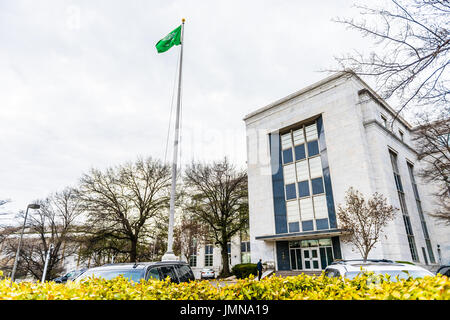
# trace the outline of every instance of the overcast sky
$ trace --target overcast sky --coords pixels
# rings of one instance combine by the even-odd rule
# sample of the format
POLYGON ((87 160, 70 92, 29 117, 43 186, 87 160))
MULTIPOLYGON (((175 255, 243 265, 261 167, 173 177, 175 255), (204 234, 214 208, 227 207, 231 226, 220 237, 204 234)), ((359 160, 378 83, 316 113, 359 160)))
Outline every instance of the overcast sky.
MULTIPOLYGON (((249 113, 327 76, 322 70, 334 65, 333 56, 369 47, 369 41, 333 22, 332 18, 357 16, 358 10, 352 8, 353 0, 289 1, 222 1, 88 0, 84 1, 48 0, 0 0, 0 199, 12 199, 3 211, 14 213, 25 209, 28 203, 69 186, 76 185, 81 174, 93 167, 101 169, 141 157, 164 158, 179 47, 157 55, 155 43, 180 24, 181 18, 186 17, 183 70, 183 131, 181 157, 183 163, 195 160, 209 161, 227 156, 240 167, 245 167, 246 154, 244 116, 249 113)), ((172 140, 169 140, 169 153, 167 158, 171 160, 172 140)))

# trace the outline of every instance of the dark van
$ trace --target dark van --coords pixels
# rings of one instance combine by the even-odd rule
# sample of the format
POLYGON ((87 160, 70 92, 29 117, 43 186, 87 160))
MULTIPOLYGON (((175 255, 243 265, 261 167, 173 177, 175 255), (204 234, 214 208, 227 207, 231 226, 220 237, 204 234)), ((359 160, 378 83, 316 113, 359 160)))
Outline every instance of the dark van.
POLYGON ((169 276, 171 281, 176 283, 194 281, 195 277, 188 263, 180 261, 164 261, 162 262, 146 262, 128 263, 108 264, 98 267, 91 268, 86 271, 75 279, 76 282, 93 276, 102 278, 108 280, 112 279, 121 275, 126 278, 135 282, 139 282, 143 279, 147 280, 151 279, 162 280, 169 276))

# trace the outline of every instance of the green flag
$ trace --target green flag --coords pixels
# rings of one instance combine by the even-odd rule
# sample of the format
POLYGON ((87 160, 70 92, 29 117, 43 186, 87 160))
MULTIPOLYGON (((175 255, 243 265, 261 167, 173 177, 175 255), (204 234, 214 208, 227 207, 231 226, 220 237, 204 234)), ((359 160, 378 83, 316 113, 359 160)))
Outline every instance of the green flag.
POLYGON ((181 34, 182 26, 180 25, 157 43, 156 46, 158 53, 161 53, 166 51, 170 49, 172 46, 181 44, 181 34))

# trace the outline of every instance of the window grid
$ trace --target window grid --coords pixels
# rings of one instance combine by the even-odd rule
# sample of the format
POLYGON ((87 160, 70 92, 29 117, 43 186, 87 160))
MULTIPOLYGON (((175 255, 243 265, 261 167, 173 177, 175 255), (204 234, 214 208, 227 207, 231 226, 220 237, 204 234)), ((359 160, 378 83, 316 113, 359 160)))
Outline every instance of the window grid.
POLYGON ((193 239, 192 243, 189 249, 190 253, 189 260, 189 265, 192 267, 196 267, 197 265, 197 243, 196 239, 193 239))
MULTIPOLYGON (((435 259, 434 254, 432 248, 430 239, 426 223, 423 213, 420 197, 418 191, 417 185, 414 176, 414 168, 412 164, 408 162, 407 163, 408 169, 416 202, 416 204, 420 219, 422 228, 427 249, 430 260, 431 263, 435 263, 435 259)), ((427 258, 424 250, 425 259, 427 258)))
POLYGON ((205 245, 205 267, 212 267, 213 265, 213 246, 211 245, 205 245))
MULTIPOLYGON (((317 153, 310 155, 310 149, 308 146, 309 143, 317 143, 317 149, 313 151, 319 150, 320 150, 317 128, 317 122, 308 125, 304 125, 300 128, 290 130, 288 134, 281 135, 282 147, 283 151, 290 149, 292 154, 292 162, 285 162, 284 157, 285 152, 282 152, 283 156, 283 172, 287 166, 294 165, 295 177, 295 183, 285 181, 285 200, 287 204, 290 202, 297 201, 298 220, 294 221, 289 219, 290 214, 288 218, 288 223, 292 223, 299 222, 299 228, 303 231, 302 221, 308 221, 312 220, 313 224, 313 230, 317 230, 316 219, 316 209, 314 203, 315 197, 326 196, 321 160, 319 151, 317 153), (300 201, 304 199, 311 199, 312 213, 312 219, 307 220, 303 220, 301 212, 302 212, 300 201), (311 163, 314 159, 318 159, 319 168, 317 168, 320 173, 319 175, 311 173, 311 163), (308 195, 300 195, 299 183, 307 181, 308 191, 308 195), (306 179, 300 178, 298 169, 300 163, 305 164, 307 175, 306 179), (304 145, 304 158, 297 159, 296 147, 304 145), (316 180, 320 178, 320 183, 315 184, 315 188, 313 188, 313 180, 316 180), (293 195, 292 184, 294 184, 295 190, 295 198, 293 195), (314 194, 314 190, 320 190, 322 191, 314 194), (298 134, 299 130, 303 136, 298 134), (289 142, 288 137, 291 139, 289 142)), ((326 219, 328 219, 328 209, 326 206, 326 219)), ((330 228, 328 220, 326 229, 330 228)))
POLYGON ((250 241, 243 241, 245 242, 241 242, 241 263, 249 263, 251 262, 250 245, 250 241))
POLYGON ((397 190, 404 223, 407 237, 412 259, 414 261, 419 261, 412 228, 411 226, 410 219, 407 209, 404 191, 402 186, 401 179, 398 168, 397 158, 397 154, 390 150, 389 151, 390 158, 393 170, 394 178, 396 185, 397 190))

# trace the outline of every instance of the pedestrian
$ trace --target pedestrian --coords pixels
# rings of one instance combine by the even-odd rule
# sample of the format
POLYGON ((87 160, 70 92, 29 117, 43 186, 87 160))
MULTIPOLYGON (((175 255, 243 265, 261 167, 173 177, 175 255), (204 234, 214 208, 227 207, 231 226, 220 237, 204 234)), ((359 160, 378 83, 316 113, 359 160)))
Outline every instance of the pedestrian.
POLYGON ((262 273, 263 267, 262 263, 262 259, 259 259, 259 262, 257 263, 258 279, 259 280, 261 280, 262 273))

